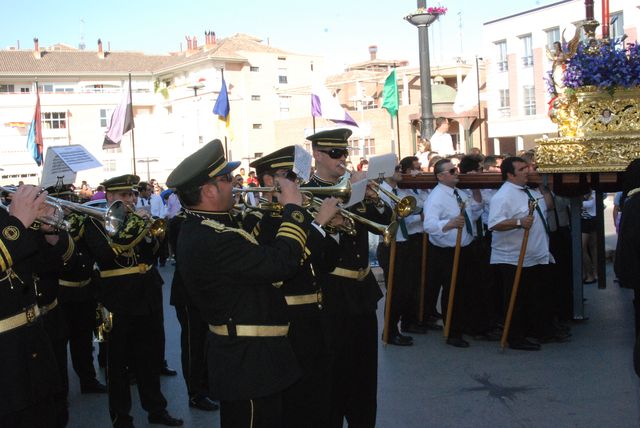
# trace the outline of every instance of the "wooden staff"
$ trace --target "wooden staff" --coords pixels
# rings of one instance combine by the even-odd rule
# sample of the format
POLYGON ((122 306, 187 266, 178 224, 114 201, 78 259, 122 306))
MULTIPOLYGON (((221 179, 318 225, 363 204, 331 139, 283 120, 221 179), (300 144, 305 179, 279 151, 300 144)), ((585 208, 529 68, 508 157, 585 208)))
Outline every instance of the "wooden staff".
POLYGON ((428 234, 424 232, 422 234, 422 246, 421 269, 421 279, 419 297, 419 307, 418 320, 421 325, 424 323, 424 304, 426 285, 427 258, 428 238, 428 234))
POLYGON ((386 345, 388 344, 389 332, 389 323, 391 307, 391 303, 394 279, 395 266, 396 252, 396 236, 394 235, 390 244, 389 268, 387 282, 387 288, 385 306, 384 322, 383 333, 383 344, 386 345))
MULTIPOLYGON (((457 233, 452 272, 447 307, 446 320, 444 328, 444 338, 448 340, 450 329, 454 300, 455 291, 459 267, 459 263, 461 248, 462 231, 464 226, 457 227, 457 233)), ((460 209, 460 215, 464 215, 465 205, 464 201, 459 203, 460 209)))
MULTIPOLYGON (((517 293, 519 288, 522 270, 530 229, 530 228, 524 230, 524 233, 521 247, 517 266, 514 278, 510 300, 501 340, 501 349, 504 350, 507 341, 513 314, 517 293)), ((529 216, 533 215, 533 213, 537 204, 537 201, 529 201, 529 216)))

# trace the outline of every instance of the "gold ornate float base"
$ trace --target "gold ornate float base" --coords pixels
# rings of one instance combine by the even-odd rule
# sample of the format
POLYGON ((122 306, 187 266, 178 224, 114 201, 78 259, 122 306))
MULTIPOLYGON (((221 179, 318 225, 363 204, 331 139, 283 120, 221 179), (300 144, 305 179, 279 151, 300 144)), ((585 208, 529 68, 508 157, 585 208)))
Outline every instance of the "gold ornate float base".
POLYGON ((536 161, 539 172, 548 173, 577 172, 611 172, 624 171, 628 164, 633 160, 640 157, 640 134, 636 135, 614 136, 604 136, 587 138, 573 137, 562 137, 537 140, 538 145, 536 153, 536 161))
POLYGON ((537 139, 536 161, 539 171, 549 173, 574 172, 612 172, 623 171, 630 162, 640 156, 640 88, 624 89, 617 89, 613 91, 603 91, 593 87, 585 87, 562 95, 555 99, 550 114, 552 121, 558 124, 559 138, 537 139))

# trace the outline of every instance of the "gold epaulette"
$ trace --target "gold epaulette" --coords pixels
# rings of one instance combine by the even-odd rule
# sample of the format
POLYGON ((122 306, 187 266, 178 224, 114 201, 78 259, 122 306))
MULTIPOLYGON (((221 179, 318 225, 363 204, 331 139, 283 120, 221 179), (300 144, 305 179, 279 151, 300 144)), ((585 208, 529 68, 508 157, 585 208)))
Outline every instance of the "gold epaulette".
POLYGON ((206 219, 202 220, 201 224, 213 228, 216 232, 220 233, 227 232, 232 232, 237 233, 245 239, 250 242, 257 245, 258 243, 254 236, 242 229, 236 228, 228 227, 212 219, 206 219))
POLYGON ((281 222, 281 224, 276 237, 286 237, 294 240, 300 244, 302 250, 304 251, 306 243, 307 235, 305 231, 301 227, 294 223, 287 221, 281 222))

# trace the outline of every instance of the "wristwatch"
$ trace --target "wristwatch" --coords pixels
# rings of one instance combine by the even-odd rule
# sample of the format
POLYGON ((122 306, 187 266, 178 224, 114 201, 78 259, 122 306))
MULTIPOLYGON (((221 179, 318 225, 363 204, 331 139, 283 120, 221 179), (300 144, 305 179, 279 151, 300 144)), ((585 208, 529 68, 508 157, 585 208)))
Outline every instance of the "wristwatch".
POLYGON ((516 226, 517 228, 521 228, 522 226, 521 221, 522 220, 518 218, 517 220, 516 218, 516 226))

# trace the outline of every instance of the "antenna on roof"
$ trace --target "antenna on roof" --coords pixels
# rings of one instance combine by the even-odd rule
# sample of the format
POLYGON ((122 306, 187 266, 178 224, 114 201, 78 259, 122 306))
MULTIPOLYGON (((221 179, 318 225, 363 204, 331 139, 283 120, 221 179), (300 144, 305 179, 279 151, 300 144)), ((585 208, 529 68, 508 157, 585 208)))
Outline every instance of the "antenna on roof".
POLYGON ((80 37, 80 41, 78 47, 80 50, 84 50, 86 46, 85 41, 85 34, 84 27, 85 23, 84 19, 81 19, 80 22, 81 26, 80 37))

